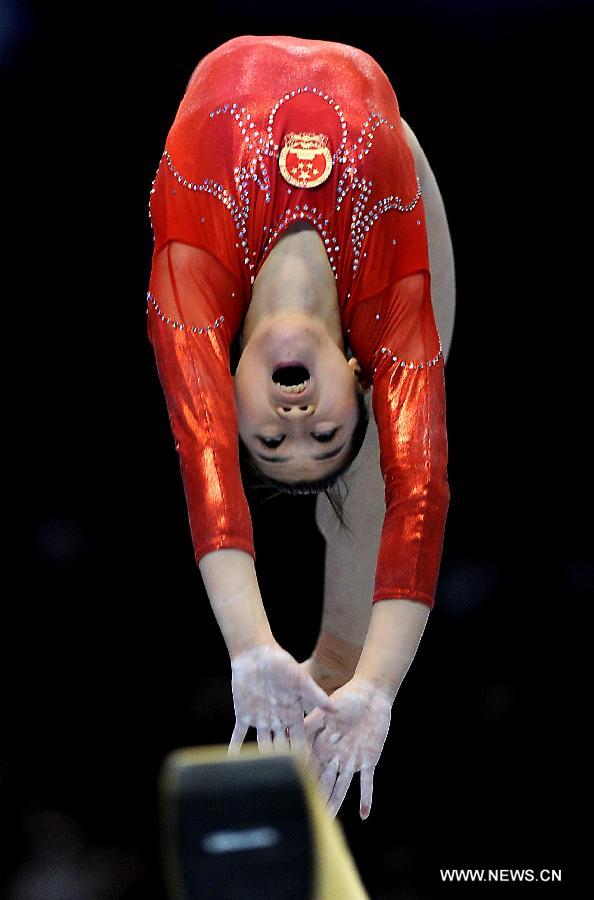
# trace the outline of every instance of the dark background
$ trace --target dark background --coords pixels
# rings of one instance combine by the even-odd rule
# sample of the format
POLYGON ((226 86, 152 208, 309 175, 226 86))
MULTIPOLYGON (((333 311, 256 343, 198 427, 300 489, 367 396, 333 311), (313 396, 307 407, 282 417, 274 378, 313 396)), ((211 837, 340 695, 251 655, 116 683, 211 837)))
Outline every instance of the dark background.
MULTIPOLYGON (((7 444, 17 460, 4 470, 18 501, 6 519, 10 535, 19 538, 6 567, 0 772, 1 888, 9 900, 160 898, 156 778, 165 753, 179 746, 227 742, 233 723, 228 656, 193 559, 180 473, 145 325, 145 300, 152 248, 147 208, 150 185, 188 78, 202 55, 239 33, 291 34, 353 43, 375 56, 394 83, 401 109, 429 158, 445 200, 456 256, 457 320, 447 369, 451 501, 437 600, 415 661, 395 704, 392 725, 376 775, 372 816, 363 824, 358 817, 358 776, 339 817, 369 893, 376 899, 491 896, 495 886, 442 886, 440 867, 563 868, 562 885, 504 885, 500 893, 576 897, 572 823, 582 806, 579 759, 587 708, 575 705, 577 659, 588 658, 582 619, 591 592, 588 403, 578 395, 590 376, 588 249, 580 236, 588 225, 584 186, 590 165, 580 132, 590 117, 591 6, 574 2, 413 2, 369 3, 190 3, 100 4, 82 8, 14 2, 2 5, 1 45, 7 156, 3 169, 5 241, 4 351, 17 351, 6 382, 7 444)), ((310 654, 319 626, 324 545, 314 526, 312 498, 281 498, 254 514, 259 575, 274 634, 299 660, 310 654)))

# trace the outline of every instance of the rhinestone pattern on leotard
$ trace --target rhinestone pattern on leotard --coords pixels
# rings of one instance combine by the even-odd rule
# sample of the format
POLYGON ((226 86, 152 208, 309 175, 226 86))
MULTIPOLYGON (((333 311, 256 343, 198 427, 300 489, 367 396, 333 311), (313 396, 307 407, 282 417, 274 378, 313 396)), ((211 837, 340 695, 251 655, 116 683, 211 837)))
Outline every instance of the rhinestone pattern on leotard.
POLYGON ((219 316, 210 324, 204 327, 190 326, 186 325, 175 320, 161 312, 160 308, 156 299, 150 291, 147 294, 147 307, 146 312, 148 315, 148 304, 151 303, 158 317, 165 323, 172 326, 174 329, 185 330, 200 334, 208 332, 219 327, 225 320, 223 315, 219 316))
MULTIPOLYGON (((207 192, 224 204, 231 214, 241 245, 245 252, 244 263, 251 270, 256 266, 251 262, 246 238, 250 207, 247 185, 254 181, 265 194, 265 202, 270 203, 270 185, 267 156, 279 160, 279 145, 274 142, 273 131, 274 119, 279 108, 294 97, 308 91, 325 101, 335 110, 340 122, 342 137, 339 147, 332 157, 333 162, 348 163, 337 185, 336 208, 338 212, 348 192, 358 193, 351 222, 351 238, 354 256, 353 271, 357 272, 365 235, 382 213, 392 210, 405 213, 413 210, 422 194, 420 181, 417 176, 417 194, 407 202, 398 196, 390 195, 379 200, 370 210, 366 211, 373 184, 372 180, 358 177, 357 160, 362 161, 373 147, 374 134, 381 125, 393 129, 394 125, 378 112, 369 115, 351 146, 347 148, 348 127, 339 103, 316 87, 304 86, 287 93, 273 105, 268 118, 266 136, 256 125, 246 106, 239 108, 237 103, 225 104, 209 113, 210 118, 228 114, 233 118, 253 156, 248 165, 234 167, 234 178, 237 191, 237 199, 211 177, 195 184, 178 170, 166 148, 158 165, 164 160, 180 185, 189 190, 207 192)), ((309 219, 319 226, 314 213, 307 215, 297 209, 288 209, 284 217, 273 226, 264 250, 265 256, 274 238, 292 221, 298 218, 309 219)), ((326 245, 328 256, 334 256, 330 263, 337 279, 336 262, 339 258, 335 239, 330 235, 326 245)), ((155 175, 150 194, 154 193, 155 175)), ((151 215, 149 198, 149 219, 151 215)), ((322 225, 329 225, 326 219, 322 225)))
MULTIPOLYGON (((348 127, 340 104, 331 96, 314 87, 305 86, 286 93, 271 108, 265 130, 254 121, 247 107, 239 107, 237 103, 226 103, 209 113, 210 119, 223 115, 231 115, 249 150, 254 152, 248 164, 234 167, 236 196, 211 177, 194 183, 177 169, 169 151, 164 149, 158 169, 164 160, 179 185, 187 190, 208 193, 228 209, 237 232, 238 244, 244 252, 243 261, 250 271, 256 268, 249 255, 248 230, 250 207, 248 184, 253 182, 264 192, 266 204, 270 202, 269 158, 279 159, 279 145, 274 142, 273 127, 275 116, 282 105, 301 93, 310 92, 325 101, 335 110, 340 122, 342 140, 332 159, 333 163, 347 164, 338 182, 335 203, 338 212, 350 191, 353 202, 350 232, 353 254, 352 272, 357 273, 366 254, 363 250, 365 237, 381 215, 391 210, 406 214, 414 210, 422 194, 421 183, 417 175, 417 193, 408 201, 396 195, 387 195, 367 209, 374 181, 358 175, 358 163, 372 150, 375 132, 383 126, 393 129, 394 125, 378 112, 371 113, 363 124, 357 137, 348 148, 348 127)), ((329 222, 317 208, 308 204, 298 204, 293 207, 289 205, 279 220, 268 228, 268 237, 261 253, 265 258, 276 239, 295 220, 309 220, 320 232, 336 280, 341 252, 337 237, 330 232, 329 222)), ((441 354, 426 363, 409 363, 401 360, 385 347, 380 353, 387 353, 402 366, 418 368, 435 364, 441 354)), ((154 297, 149 293, 148 298, 153 304, 161 319, 174 327, 183 328, 183 324, 162 315, 154 297)), ((213 324, 202 329, 192 327, 192 331, 199 333, 218 326, 223 320, 222 315, 213 324)), ((149 194, 154 194, 156 174, 149 194)), ((149 196, 149 220, 151 215, 149 196)))
MULTIPOLYGON (((372 354, 372 358, 379 354, 382 356, 390 358, 392 363, 397 363, 400 367, 412 369, 422 369, 426 367, 435 366, 443 355, 441 340, 440 341, 440 348, 437 355, 424 363, 416 363, 399 360, 398 356, 390 348, 384 347, 372 354)), ((377 370, 377 365, 373 370, 375 374, 377 370)))

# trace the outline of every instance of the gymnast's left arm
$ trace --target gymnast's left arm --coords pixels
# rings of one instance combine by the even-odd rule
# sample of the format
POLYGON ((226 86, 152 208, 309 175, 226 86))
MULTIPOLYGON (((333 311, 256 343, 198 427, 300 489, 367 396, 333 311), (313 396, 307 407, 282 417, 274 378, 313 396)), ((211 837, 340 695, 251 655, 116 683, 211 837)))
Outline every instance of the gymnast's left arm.
POLYGON ((329 715, 316 709, 306 717, 306 734, 313 747, 313 759, 331 815, 337 814, 355 772, 360 772, 361 797, 359 814, 365 819, 371 807, 374 772, 387 736, 394 699, 417 649, 434 599, 441 559, 449 496, 447 473, 447 448, 444 363, 431 306, 428 272, 413 273, 392 286, 389 301, 383 308, 390 310, 390 323, 376 354, 373 399, 373 409, 379 432, 381 469, 384 477, 386 511, 381 535, 370 624, 361 656, 352 679, 331 695, 338 711, 329 715))
MULTIPOLYGON (((369 423, 364 443, 348 476, 349 490, 342 507, 351 530, 340 529, 330 501, 323 492, 316 499, 316 521, 326 543, 324 601, 320 634, 311 657, 302 664, 326 691, 337 689, 353 677, 369 626, 372 607, 367 600, 373 593, 376 563, 385 508, 377 425, 371 411, 371 395, 367 396, 369 423)), ((409 124, 402 118, 402 124, 422 186, 431 279, 431 302, 446 364, 451 346, 455 315, 455 271, 452 241, 443 198, 434 173, 424 151, 409 124)))

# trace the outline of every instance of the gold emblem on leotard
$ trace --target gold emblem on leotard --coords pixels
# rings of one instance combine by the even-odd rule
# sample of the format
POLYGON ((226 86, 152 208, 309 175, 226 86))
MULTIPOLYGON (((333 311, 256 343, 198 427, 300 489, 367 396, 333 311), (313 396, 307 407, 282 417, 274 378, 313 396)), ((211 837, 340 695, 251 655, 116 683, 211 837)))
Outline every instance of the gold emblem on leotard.
POLYGON ((311 188, 318 186, 328 179, 332 168, 332 159, 328 146, 328 137, 322 134, 304 133, 290 133, 285 136, 285 144, 281 151, 279 159, 279 168, 284 179, 290 184, 296 187, 311 188))

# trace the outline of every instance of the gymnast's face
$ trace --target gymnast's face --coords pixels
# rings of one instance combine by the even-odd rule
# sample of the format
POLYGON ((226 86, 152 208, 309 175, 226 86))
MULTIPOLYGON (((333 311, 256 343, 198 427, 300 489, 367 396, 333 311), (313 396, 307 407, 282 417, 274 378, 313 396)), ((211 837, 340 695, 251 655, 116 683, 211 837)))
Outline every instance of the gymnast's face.
POLYGON ((357 394, 359 365, 355 358, 347 361, 343 352, 316 320, 301 314, 284 315, 255 329, 241 355, 234 379, 240 436, 258 468, 266 475, 286 483, 321 480, 342 467, 347 462, 352 437, 358 418, 357 394))

